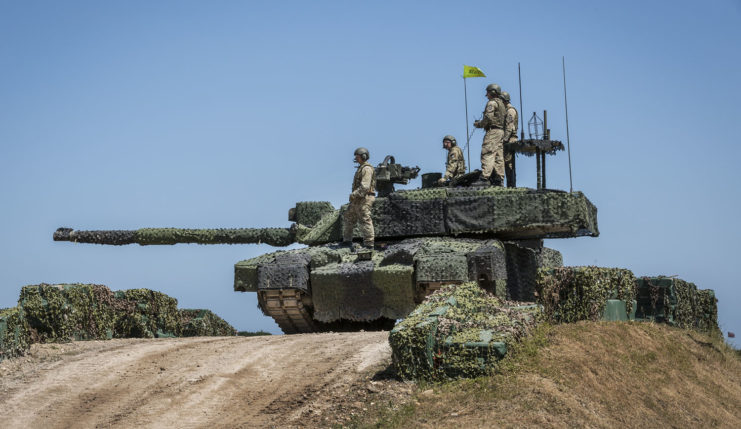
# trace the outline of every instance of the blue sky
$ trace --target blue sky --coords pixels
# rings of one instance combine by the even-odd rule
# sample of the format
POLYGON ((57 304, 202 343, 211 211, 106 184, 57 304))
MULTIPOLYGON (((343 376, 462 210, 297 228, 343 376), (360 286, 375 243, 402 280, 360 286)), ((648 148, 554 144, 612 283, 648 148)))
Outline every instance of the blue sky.
MULTIPOLYGON (((565 264, 626 267, 638 275, 675 275, 717 292, 722 330, 741 332, 741 288, 738 280, 741 147, 738 142, 741 92, 741 5, 740 1, 689 2, 481 2, 466 4, 447 2, 194 2, 0 1, 0 219, 4 228, 0 249, 0 307, 14 306, 21 286, 34 283, 91 282, 117 289, 148 287, 178 298, 181 306, 211 308, 241 330, 280 330, 256 308, 256 295, 232 292, 233 263, 274 249, 264 245, 111 247, 52 242, 51 235, 59 225, 82 229, 132 229, 149 226, 200 227, 288 226, 287 211, 297 201, 328 200, 337 207, 346 201, 353 172, 352 153, 356 146, 369 147, 373 164, 392 153, 400 163, 420 166, 423 172, 442 171, 445 157, 439 141, 446 133, 465 141, 462 64, 479 66, 489 77, 468 80, 469 122, 481 113, 485 85, 496 81, 517 100, 517 63, 522 65, 524 115, 547 110, 553 138, 566 139, 560 57, 566 58, 574 190, 581 190, 598 206, 601 237, 546 241, 547 245, 563 252, 565 264)), ((548 160, 548 186, 568 190, 568 159, 564 152, 548 160)), ((517 184, 535 187, 534 159, 520 158, 517 184)), ((482 134, 477 131, 471 141, 471 159, 476 169, 482 134)))

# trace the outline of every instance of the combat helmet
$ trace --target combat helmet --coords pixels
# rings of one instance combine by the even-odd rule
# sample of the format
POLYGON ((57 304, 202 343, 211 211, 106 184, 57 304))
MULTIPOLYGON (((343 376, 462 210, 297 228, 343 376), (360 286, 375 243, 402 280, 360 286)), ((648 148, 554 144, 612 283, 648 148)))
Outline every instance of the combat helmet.
POLYGON ((358 156, 359 155, 363 161, 367 161, 369 158, 369 152, 366 148, 362 147, 360 147, 355 150, 354 155, 354 156, 358 156))
POLYGON ((443 137, 443 142, 447 140, 450 141, 451 141, 452 146, 456 146, 457 144, 457 142, 455 138, 451 135, 447 135, 443 137))
POLYGON ((510 102, 510 94, 508 92, 504 91, 502 91, 501 96, 502 99, 507 102, 510 102))
POLYGON ((491 92, 498 96, 499 95, 501 94, 501 87, 497 84, 496 84, 492 83, 494 84, 490 84, 486 87, 486 91, 487 93, 491 92))

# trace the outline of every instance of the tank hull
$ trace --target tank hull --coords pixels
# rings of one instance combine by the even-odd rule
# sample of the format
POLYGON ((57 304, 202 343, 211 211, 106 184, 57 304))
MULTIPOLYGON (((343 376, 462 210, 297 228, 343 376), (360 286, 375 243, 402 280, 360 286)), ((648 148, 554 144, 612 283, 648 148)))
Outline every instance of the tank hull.
POLYGON ((405 317, 428 295, 444 284, 457 284, 475 280, 482 288, 504 299, 533 300, 537 268, 563 265, 560 253, 542 246, 542 240, 519 241, 442 237, 425 237, 378 242, 370 260, 365 260, 349 247, 334 243, 262 255, 236 264, 234 290, 244 292, 257 292, 261 311, 274 319, 285 333, 298 333, 331 330, 386 329, 393 325, 393 321, 405 317))

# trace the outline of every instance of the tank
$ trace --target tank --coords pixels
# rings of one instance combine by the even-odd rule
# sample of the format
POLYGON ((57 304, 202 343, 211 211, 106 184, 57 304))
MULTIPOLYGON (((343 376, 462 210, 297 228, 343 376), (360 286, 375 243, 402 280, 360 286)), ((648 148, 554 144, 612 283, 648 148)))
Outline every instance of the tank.
POLYGON ((391 155, 376 167, 378 196, 371 211, 375 230, 375 248, 369 252, 341 244, 343 217, 347 205, 337 208, 327 201, 298 202, 288 213, 289 226, 278 228, 199 229, 151 228, 128 230, 89 231, 60 228, 54 233, 53 240, 114 245, 170 245, 180 243, 216 244, 265 243, 279 248, 300 242, 305 248, 280 250, 236 263, 234 269, 234 291, 256 293, 260 311, 273 318, 285 334, 331 331, 390 329, 396 320, 405 317, 428 295, 444 284, 474 282, 503 299, 523 301, 533 300, 537 268, 562 266, 562 258, 559 252, 543 246, 543 239, 598 236, 597 209, 582 193, 543 189, 470 186, 479 173, 473 172, 447 186, 438 186, 435 173, 419 189, 396 190, 394 185, 407 183, 418 176, 419 168, 399 165, 391 155))

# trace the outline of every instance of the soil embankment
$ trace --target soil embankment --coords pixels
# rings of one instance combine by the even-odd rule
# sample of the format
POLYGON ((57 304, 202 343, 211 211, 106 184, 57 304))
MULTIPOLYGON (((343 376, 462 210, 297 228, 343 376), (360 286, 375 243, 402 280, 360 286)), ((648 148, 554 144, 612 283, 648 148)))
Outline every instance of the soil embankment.
POLYGON ((363 332, 254 337, 210 337, 146 340, 117 340, 35 345, 30 356, 0 363, 0 422, 6 428, 25 427, 61 428, 74 427, 282 427, 321 422, 323 411, 345 396, 349 389, 386 367, 391 360, 386 332, 363 332))

